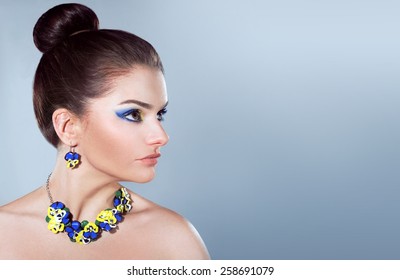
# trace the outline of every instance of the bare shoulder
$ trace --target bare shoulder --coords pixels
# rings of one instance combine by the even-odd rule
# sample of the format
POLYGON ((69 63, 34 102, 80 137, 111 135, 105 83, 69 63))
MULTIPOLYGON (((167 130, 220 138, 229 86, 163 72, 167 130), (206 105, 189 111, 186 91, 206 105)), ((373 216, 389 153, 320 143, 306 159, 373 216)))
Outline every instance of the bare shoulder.
POLYGON ((170 258, 179 259, 208 259, 209 256, 204 243, 201 237, 193 225, 186 219, 177 213, 164 207, 159 206, 152 209, 151 218, 152 221, 151 226, 157 232, 162 233, 162 237, 158 240, 163 244, 158 244, 158 246, 162 246, 165 250, 165 254, 170 258))
POLYGON ((0 227, 0 236, 3 238, 0 238, 0 248, 2 248, 2 242, 6 242, 7 239, 2 237, 7 237, 11 231, 10 228, 12 228, 14 223, 19 216, 18 214, 14 212, 10 206, 11 205, 0 206, 0 224, 3 225, 8 225, 0 227))
POLYGON ((0 259, 17 259, 16 253, 18 245, 18 240, 23 240, 22 234, 24 231, 22 225, 26 223, 26 219, 19 211, 15 211, 13 207, 15 203, 11 203, 0 207, 0 224, 4 226, 0 226, 0 249, 0 259))
POLYGON ((149 253, 150 246, 155 254, 148 258, 161 259, 210 259, 207 249, 201 237, 193 225, 185 218, 179 214, 171 210, 156 204, 139 196, 134 195, 134 199, 138 204, 138 208, 129 215, 135 222, 133 223, 135 228, 131 229, 136 232, 140 231, 141 240, 141 244, 145 244, 149 253))
MULTIPOLYGON (((5 207, 6 206, 0 206, 0 224, 2 225, 6 225, 8 220, 9 220, 9 215, 6 210, 5 207)), ((0 226, 0 235, 2 238, 0 238, 0 248, 3 248, 4 246, 3 244, 5 241, 7 239, 2 237, 5 237, 7 232, 6 227, 2 226, 1 228, 0 226)), ((1 258, 1 252, 0 254, 0 260, 1 258)))
MULTIPOLYGON (((0 206, 0 224, 5 225, 6 225, 8 220, 10 220, 11 216, 6 206, 0 206)), ((4 236, 4 233, 6 229, 5 227, 0 227, 0 236, 4 236)), ((1 239, 0 237, 0 245, 1 243, 2 237, 1 239)))
POLYGON ((0 248, 5 250, 0 250, 0 259, 9 258, 19 258, 15 255, 18 251, 22 251, 24 246, 21 245, 21 240, 25 240, 28 233, 30 237, 35 236, 35 229, 43 222, 43 215, 41 211, 45 205, 38 197, 40 196, 40 190, 38 189, 30 193, 7 204, 0 207, 0 224, 4 226, 0 226, 0 248))

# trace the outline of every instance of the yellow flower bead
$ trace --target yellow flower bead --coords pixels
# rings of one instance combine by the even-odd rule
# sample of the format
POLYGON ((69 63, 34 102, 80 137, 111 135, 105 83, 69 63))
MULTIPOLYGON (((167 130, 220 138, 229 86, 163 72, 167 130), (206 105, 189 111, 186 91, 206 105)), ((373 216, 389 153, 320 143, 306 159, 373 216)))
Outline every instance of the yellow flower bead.
POLYGON ((79 160, 68 160, 66 164, 67 166, 67 168, 71 168, 72 170, 74 168, 79 164, 79 160))
POLYGON ((87 244, 91 241, 90 240, 88 241, 83 235, 84 231, 80 231, 77 235, 75 240, 76 240, 77 243, 82 244, 87 244))
POLYGON ((48 229, 52 231, 53 233, 57 233, 65 231, 64 230, 65 225, 62 223, 57 222, 57 220, 53 219, 51 219, 48 223, 48 229))
POLYGON ((93 232, 97 233, 99 231, 99 227, 94 223, 92 222, 90 222, 84 227, 83 232, 93 232))
POLYGON ((118 221, 117 220, 114 215, 112 210, 102 210, 97 217, 97 220, 101 222, 108 222, 110 224, 114 224, 118 221))

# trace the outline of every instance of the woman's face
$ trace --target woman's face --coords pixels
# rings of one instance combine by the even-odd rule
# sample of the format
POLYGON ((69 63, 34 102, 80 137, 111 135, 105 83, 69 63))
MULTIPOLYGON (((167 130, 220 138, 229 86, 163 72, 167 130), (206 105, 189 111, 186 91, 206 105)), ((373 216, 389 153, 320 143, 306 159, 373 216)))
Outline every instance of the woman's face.
POLYGON ((85 117, 83 133, 76 149, 82 158, 82 165, 86 164, 105 175, 121 181, 131 181, 141 183, 147 182, 153 179, 155 174, 155 166, 160 153, 160 148, 168 142, 168 136, 162 126, 162 122, 168 100, 164 76, 159 70, 143 66, 136 67, 129 73, 116 79, 110 92, 103 97, 92 100, 88 108, 88 112, 85 117))

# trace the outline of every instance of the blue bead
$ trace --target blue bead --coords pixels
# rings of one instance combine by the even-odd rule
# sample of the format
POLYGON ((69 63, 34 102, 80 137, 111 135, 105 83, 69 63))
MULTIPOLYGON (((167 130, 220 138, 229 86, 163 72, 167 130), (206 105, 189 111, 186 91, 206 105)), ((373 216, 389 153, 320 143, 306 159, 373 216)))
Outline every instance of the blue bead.
POLYGON ((66 225, 67 224, 70 222, 70 216, 69 218, 70 214, 68 211, 67 214, 63 217, 62 222, 63 223, 66 225))
POLYGON ((81 227, 81 223, 78 221, 72 221, 71 224, 72 230, 73 228, 76 232, 80 232, 82 230, 81 227))
POLYGON ((114 200, 113 205, 114 203, 114 207, 117 207, 121 202, 119 198, 115 197, 114 200))
POLYGON ((109 224, 104 222, 102 222, 98 225, 104 230, 107 231, 107 232, 111 230, 111 228, 109 224))
POLYGON ((73 160, 74 157, 74 153, 70 152, 68 152, 65 156, 65 160, 73 160))
POLYGON ((122 219, 122 215, 121 217, 120 212, 119 212, 114 215, 117 220, 117 222, 120 222, 122 219))
POLYGON ((57 202, 59 201, 55 202, 52 204, 51 205, 52 208, 57 209, 62 209, 66 206, 61 202, 57 202))
POLYGON ((93 240, 97 238, 97 233, 93 232, 86 232, 82 235, 86 238, 89 238, 93 240))
POLYGON ((81 156, 77 153, 73 152, 69 152, 65 155, 64 159, 67 161, 70 160, 79 160, 79 156, 81 156))

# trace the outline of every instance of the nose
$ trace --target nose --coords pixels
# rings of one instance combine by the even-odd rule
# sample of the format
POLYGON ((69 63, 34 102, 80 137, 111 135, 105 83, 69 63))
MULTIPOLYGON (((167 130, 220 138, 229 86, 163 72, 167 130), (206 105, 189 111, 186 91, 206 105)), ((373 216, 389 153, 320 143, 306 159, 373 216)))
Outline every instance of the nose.
POLYGON ((162 126, 160 122, 157 121, 154 125, 152 125, 147 136, 147 140, 146 138, 148 144, 151 145, 159 147, 163 146, 167 144, 169 140, 169 137, 162 126))

